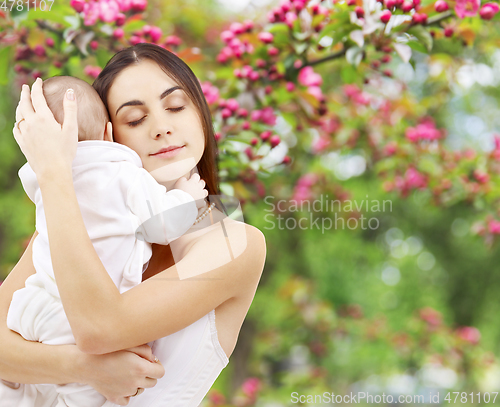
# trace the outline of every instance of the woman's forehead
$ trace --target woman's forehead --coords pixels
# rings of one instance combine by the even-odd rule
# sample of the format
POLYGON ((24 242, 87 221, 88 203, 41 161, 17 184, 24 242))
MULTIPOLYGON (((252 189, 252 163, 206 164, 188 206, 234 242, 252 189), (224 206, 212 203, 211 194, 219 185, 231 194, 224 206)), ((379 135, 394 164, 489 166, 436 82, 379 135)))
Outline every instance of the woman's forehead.
MULTIPOLYGON (((142 62, 126 68, 118 75, 110 88, 108 96, 108 102, 110 105, 119 104, 134 99, 142 99, 161 94, 168 89, 175 87, 179 87, 179 84, 162 70, 156 63, 148 61, 140 61, 142 62)), ((174 92, 177 94, 180 92, 174 92)))

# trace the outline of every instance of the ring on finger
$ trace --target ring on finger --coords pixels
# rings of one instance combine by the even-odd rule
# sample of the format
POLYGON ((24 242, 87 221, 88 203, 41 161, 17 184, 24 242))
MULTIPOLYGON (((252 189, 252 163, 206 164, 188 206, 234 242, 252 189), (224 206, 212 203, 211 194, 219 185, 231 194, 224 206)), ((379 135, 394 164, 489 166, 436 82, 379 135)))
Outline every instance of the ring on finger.
POLYGON ((129 397, 134 397, 142 393, 143 391, 144 393, 144 389, 142 388, 138 388, 136 393, 133 395, 129 397))
POLYGON ((20 119, 17 123, 16 121, 16 127, 17 127, 19 131, 21 131, 19 125, 20 127, 20 123, 26 119, 24 118, 20 119))

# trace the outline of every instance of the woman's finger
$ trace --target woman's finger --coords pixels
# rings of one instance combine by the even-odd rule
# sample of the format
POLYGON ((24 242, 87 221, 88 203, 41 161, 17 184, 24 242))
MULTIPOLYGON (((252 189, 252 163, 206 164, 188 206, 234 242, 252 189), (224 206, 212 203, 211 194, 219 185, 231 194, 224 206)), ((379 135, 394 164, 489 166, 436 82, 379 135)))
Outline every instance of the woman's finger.
POLYGON ((31 100, 31 96, 29 88, 29 86, 23 83, 21 93, 21 98, 19 104, 20 113, 21 117, 25 118, 26 119, 32 119, 35 114, 34 108, 33 108, 31 100))
POLYGON ((143 358, 151 362, 155 362, 155 358, 152 353, 151 347, 150 347, 146 344, 143 345, 127 349, 126 350, 130 352, 134 353, 143 358))
POLYGON ((52 113, 47 104, 45 97, 43 93, 43 82, 41 78, 37 78, 32 86, 31 93, 31 98, 33 109, 34 107, 35 112, 39 113, 48 117, 54 118, 52 113))
POLYGON ((63 103, 64 117, 62 127, 65 132, 73 133, 77 138, 78 136, 77 108, 77 102, 75 93, 73 89, 67 89, 64 99, 63 103))
POLYGON ((200 179, 200 175, 198 173, 194 173, 191 177, 191 180, 199 181, 200 179))

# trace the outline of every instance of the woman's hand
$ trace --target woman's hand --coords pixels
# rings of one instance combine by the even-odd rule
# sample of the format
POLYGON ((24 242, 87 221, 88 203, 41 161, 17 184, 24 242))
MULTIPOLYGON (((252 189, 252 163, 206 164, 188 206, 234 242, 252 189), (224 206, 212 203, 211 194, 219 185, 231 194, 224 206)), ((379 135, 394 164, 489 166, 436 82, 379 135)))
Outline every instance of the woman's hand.
POLYGON ((42 88, 42 80, 38 77, 32 87, 31 95, 28 85, 23 85, 22 88, 20 101, 16 110, 16 123, 13 129, 13 133, 17 143, 34 171, 38 176, 48 171, 58 171, 62 168, 71 168, 72 162, 76 154, 78 138, 77 105, 74 91, 70 89, 66 92, 63 103, 64 113, 64 122, 62 126, 55 119, 46 102, 42 88))
POLYGON ((163 377, 165 372, 163 367, 159 361, 153 355, 150 347, 146 345, 137 347, 102 355, 97 355, 83 354, 81 366, 81 376, 85 379, 83 382, 89 385, 104 396, 111 402, 120 405, 127 405, 131 396, 137 393, 138 388, 147 389, 155 386, 159 378, 163 377))

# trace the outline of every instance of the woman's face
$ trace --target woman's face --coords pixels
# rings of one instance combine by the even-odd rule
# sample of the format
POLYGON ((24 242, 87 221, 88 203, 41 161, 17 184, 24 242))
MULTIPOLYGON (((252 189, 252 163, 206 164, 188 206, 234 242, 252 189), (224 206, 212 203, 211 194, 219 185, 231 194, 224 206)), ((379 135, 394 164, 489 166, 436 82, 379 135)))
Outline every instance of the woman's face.
MULTIPOLYGON (((173 169, 180 166, 182 173, 175 178, 184 175, 199 162, 204 150, 205 141, 201 121, 196 107, 181 87, 162 70, 154 61, 144 60, 123 70, 115 79, 108 95, 108 105, 113 126, 113 140, 132 149, 140 156, 144 168, 148 171, 157 173, 165 169, 173 169), (188 162, 193 164, 186 170, 184 164, 188 162), (173 147, 177 148, 171 151, 162 152, 173 147)), ((170 174, 179 172, 169 170, 170 174)))

